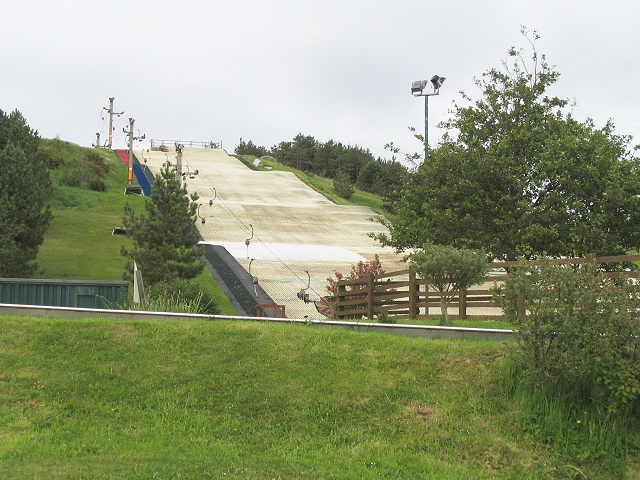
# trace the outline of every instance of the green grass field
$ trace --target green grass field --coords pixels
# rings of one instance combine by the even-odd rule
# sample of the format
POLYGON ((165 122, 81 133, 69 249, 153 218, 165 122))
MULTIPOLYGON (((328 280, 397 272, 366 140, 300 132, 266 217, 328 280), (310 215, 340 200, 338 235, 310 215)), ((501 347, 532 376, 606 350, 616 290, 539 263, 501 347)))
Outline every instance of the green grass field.
POLYGON ((205 478, 268 479, 507 479, 576 478, 577 467, 590 479, 615 478, 616 472, 558 455, 521 427, 515 403, 500 392, 498 379, 505 346, 499 342, 438 341, 332 330, 308 325, 220 322, 168 322, 92 320, 82 321, 7 317, 0 320, 0 478, 23 479, 205 478))

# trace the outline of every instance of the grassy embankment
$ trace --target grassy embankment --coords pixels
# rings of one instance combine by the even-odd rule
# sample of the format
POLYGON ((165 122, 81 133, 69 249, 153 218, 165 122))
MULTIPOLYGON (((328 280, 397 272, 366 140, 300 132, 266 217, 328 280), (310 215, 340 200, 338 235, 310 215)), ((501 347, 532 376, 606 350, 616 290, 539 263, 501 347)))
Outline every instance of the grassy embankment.
MULTIPOLYGON (((64 166, 52 171, 56 187, 53 194, 53 219, 37 258, 40 269, 37 278, 60 279, 104 280, 122 280, 126 259, 119 254, 122 246, 132 247, 132 240, 120 235, 116 236, 110 235, 114 228, 121 227, 124 207, 127 202, 140 212, 144 213, 144 205, 148 198, 123 194, 126 181, 126 166, 111 152, 103 151, 108 157, 109 171, 106 176, 107 191, 99 192, 62 185, 59 179, 64 172, 64 166)), ((62 158, 67 165, 87 154, 87 149, 56 139, 50 140, 42 139, 42 148, 53 156, 62 158)), ((219 288, 210 273, 206 269, 195 281, 212 293, 222 314, 233 314, 237 313, 227 298, 219 288)))
MULTIPOLYGON (((565 456, 537 440, 521 420, 516 402, 502 394, 499 380, 506 346, 497 342, 440 341, 332 330, 315 326, 227 322, 170 322, 31 319, 3 317, 0 339, 0 478, 25 479, 135 478, 336 479, 576 479, 581 471, 590 479, 622 478, 624 468, 612 461, 602 465, 565 456)), ((628 468, 629 478, 637 478, 637 470, 628 468)))

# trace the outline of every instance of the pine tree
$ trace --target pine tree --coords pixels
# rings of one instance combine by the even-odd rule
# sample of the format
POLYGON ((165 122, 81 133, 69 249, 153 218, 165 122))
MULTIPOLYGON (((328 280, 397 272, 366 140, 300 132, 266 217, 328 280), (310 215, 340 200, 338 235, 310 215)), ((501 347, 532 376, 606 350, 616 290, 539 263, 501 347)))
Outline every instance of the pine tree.
POLYGON ((52 188, 50 174, 39 150, 39 133, 29 127, 21 113, 17 110, 7 115, 0 109, 0 277, 28 277, 37 271, 38 267, 34 261, 52 217, 49 205, 52 188))
POLYGON ((339 171, 336 175, 333 181, 333 185, 336 192, 339 196, 347 200, 351 198, 355 191, 355 188, 349 177, 349 175, 341 171, 339 171))
POLYGON ((130 280, 132 276, 133 262, 134 260, 142 273, 146 285, 178 278, 187 279, 196 277, 204 269, 203 248, 196 245, 201 238, 195 224, 197 220, 197 194, 188 194, 186 185, 175 175, 175 171, 167 167, 162 169, 154 184, 151 201, 146 204, 147 216, 137 215, 128 204, 125 208, 125 215, 122 220, 128 234, 134 241, 134 248, 130 250, 123 248, 121 254, 131 260, 126 263, 124 278, 130 280))

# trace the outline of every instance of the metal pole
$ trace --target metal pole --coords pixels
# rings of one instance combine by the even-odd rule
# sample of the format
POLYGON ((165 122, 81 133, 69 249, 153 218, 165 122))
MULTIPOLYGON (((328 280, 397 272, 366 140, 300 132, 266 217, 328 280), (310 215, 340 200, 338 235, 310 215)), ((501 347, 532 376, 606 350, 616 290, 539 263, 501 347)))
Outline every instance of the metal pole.
POLYGON ((425 133, 424 137, 425 143, 425 160, 427 159, 428 155, 428 150, 429 146, 428 139, 428 102, 429 96, 425 94, 425 133))
POLYGON ((110 103, 109 110, 108 108, 109 118, 109 129, 108 146, 109 150, 112 146, 113 130, 113 117, 114 113, 113 108, 113 104, 115 99, 114 97, 110 97, 109 99, 110 103))
POLYGON ((129 156, 127 176, 127 184, 131 184, 133 176, 133 145, 134 137, 133 133, 134 119, 129 117, 129 135, 128 133, 129 139, 129 156))
POLYGON ((109 113, 109 136, 108 141, 107 148, 112 149, 113 127, 113 115, 120 116, 125 112, 114 112, 113 107, 115 97, 110 97, 109 99, 110 103, 109 108, 104 107, 103 109, 109 113))

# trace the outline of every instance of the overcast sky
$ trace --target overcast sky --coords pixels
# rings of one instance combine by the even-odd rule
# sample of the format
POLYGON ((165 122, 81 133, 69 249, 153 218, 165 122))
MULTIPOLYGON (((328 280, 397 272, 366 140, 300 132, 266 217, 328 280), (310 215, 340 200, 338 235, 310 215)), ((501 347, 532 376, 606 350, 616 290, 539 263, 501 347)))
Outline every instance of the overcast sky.
POLYGON ((0 0, 0 110, 19 110, 43 138, 59 138, 90 147, 99 132, 104 143, 109 133, 104 109, 115 96, 115 110, 125 112, 115 123, 114 146, 125 147, 124 128, 132 116, 136 128, 148 138, 135 148, 148 148, 150 138, 190 141, 218 141, 231 153, 241 138, 268 147, 302 133, 323 142, 331 140, 367 148, 376 156, 391 158, 382 146, 391 141, 409 153, 422 150, 407 128, 424 129, 424 102, 410 94, 411 82, 439 75, 447 78, 439 96, 429 99, 430 145, 435 146, 442 132, 435 125, 447 117, 453 100, 460 100, 461 89, 477 99, 479 93, 472 80, 502 63, 510 46, 529 47, 520 33, 521 24, 541 35, 536 47, 562 75, 552 93, 578 102, 572 113, 581 121, 591 116, 600 127, 611 117, 618 133, 632 135, 640 144, 640 28, 640 2, 629 0, 536 0, 433 1, 423 0, 274 0, 266 1, 250 0, 113 0, 106 2, 87 0, 0 0))

